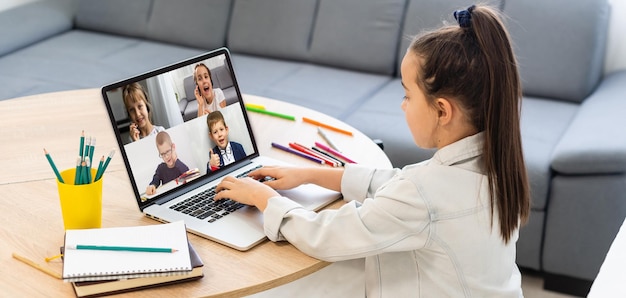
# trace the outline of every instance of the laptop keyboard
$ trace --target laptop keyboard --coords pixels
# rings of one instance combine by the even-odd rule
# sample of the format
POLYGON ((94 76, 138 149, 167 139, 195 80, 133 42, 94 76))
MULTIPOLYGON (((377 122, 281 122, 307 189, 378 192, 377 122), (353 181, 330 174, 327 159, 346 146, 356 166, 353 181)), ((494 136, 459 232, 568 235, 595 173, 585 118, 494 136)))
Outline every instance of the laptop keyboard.
MULTIPOLYGON (((220 219, 245 206, 245 205, 229 199, 224 199, 217 201, 213 200, 216 193, 216 187, 214 186, 202 192, 192 196, 180 202, 169 207, 171 209, 184 213, 202 220, 206 220, 211 223, 220 219)), ((245 177, 250 172, 261 167, 260 165, 238 175, 237 178, 245 177)))

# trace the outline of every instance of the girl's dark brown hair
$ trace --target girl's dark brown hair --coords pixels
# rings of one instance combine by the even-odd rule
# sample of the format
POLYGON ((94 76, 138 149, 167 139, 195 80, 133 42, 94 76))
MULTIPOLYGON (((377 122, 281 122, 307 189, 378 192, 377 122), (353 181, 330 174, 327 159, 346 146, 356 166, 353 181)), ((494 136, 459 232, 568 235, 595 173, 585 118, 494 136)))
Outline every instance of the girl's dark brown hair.
POLYGON ((484 131, 484 154, 485 168, 489 183, 492 219, 496 207, 499 220, 501 236, 506 244, 516 229, 529 218, 530 198, 527 174, 523 157, 520 130, 521 85, 516 61, 508 34, 496 9, 486 6, 473 6, 465 11, 459 11, 459 25, 444 27, 417 37, 412 41, 409 50, 421 58, 421 64, 418 68, 418 84, 432 103, 437 98, 446 98, 457 102, 478 131, 484 131))

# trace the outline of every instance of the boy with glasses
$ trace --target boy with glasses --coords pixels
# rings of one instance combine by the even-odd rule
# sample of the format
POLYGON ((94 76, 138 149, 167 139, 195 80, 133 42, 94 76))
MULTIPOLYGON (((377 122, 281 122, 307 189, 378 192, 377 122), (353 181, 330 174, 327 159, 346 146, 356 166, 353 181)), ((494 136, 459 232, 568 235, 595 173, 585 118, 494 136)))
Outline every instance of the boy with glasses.
POLYGON ((189 170, 188 166, 178 159, 175 148, 175 145, 172 141, 170 136, 167 132, 163 131, 156 134, 156 144, 159 155, 163 160, 163 163, 158 165, 152 180, 146 190, 146 195, 154 195, 157 187, 173 180, 189 170))

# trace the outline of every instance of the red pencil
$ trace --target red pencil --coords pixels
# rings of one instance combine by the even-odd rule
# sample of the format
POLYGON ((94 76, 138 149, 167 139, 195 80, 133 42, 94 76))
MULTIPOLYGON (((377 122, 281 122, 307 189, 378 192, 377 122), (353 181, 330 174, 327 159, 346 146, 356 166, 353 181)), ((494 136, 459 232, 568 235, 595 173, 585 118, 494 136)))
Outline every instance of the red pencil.
POLYGON ((312 150, 311 150, 304 146, 294 142, 295 143, 289 143, 290 147, 303 153, 317 158, 322 160, 328 165, 333 167, 337 167, 338 165, 337 163, 333 161, 328 159, 328 158, 317 153, 312 150))

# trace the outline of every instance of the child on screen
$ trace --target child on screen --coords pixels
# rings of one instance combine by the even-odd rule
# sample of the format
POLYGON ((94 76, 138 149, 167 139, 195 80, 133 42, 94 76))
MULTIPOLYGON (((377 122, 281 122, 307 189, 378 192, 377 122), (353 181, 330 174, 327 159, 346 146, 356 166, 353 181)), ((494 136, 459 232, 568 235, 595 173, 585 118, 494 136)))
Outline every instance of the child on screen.
POLYGON ((163 131, 156 134, 156 146, 159 153, 159 157, 163 159, 163 163, 158 165, 152 180, 149 184, 146 190, 146 195, 152 195, 156 193, 156 188, 163 184, 170 182, 189 170, 189 169, 183 162, 179 160, 176 151, 176 146, 172 141, 170 136, 167 132, 163 131))
POLYGON ((236 142, 229 141, 228 137, 229 133, 229 129, 225 122, 223 114, 219 111, 213 111, 207 117, 207 124, 209 131, 209 137, 216 145, 209 152, 210 158, 207 164, 207 173, 213 171, 246 157, 246 154, 242 145, 236 142))

